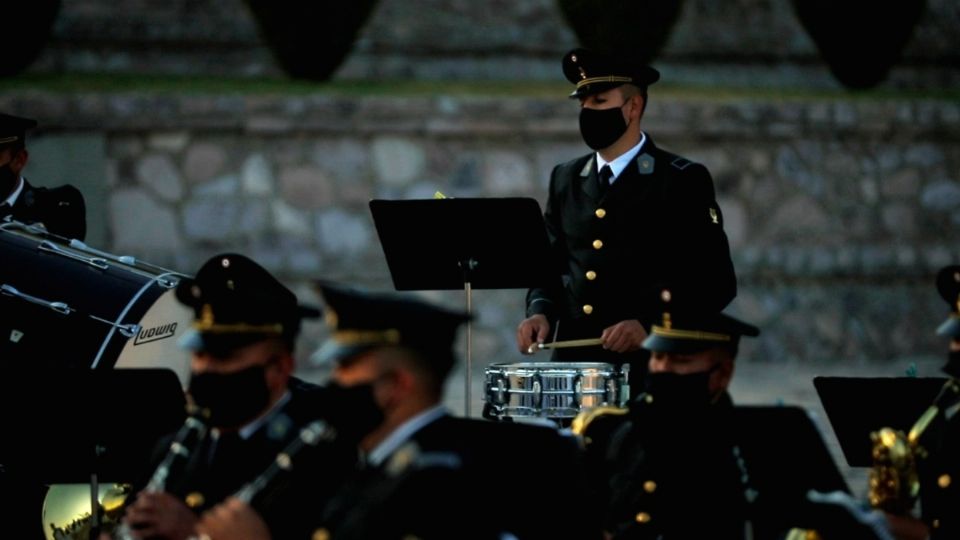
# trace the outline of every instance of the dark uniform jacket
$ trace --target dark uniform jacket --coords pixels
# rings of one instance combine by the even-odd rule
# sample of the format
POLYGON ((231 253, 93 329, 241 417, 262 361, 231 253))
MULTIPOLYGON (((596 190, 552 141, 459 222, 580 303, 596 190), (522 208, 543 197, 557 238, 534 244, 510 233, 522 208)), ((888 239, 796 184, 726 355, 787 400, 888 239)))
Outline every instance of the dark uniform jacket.
POLYGON ((591 490, 602 508, 605 529, 616 539, 688 539, 721 538, 725 540, 779 538, 803 521, 798 515, 808 489, 847 489, 809 418, 800 408, 733 407, 728 398, 706 409, 683 411, 658 411, 655 405, 633 404, 629 415, 601 417, 589 425, 584 435, 587 446, 587 473, 594 481, 591 490))
MULTIPOLYGON (((182 473, 168 482, 166 491, 198 505, 194 509, 199 513, 217 504, 263 474, 275 459, 300 433, 301 428, 316 419, 323 418, 326 401, 323 388, 292 378, 290 384, 291 399, 247 440, 227 436, 216 442, 208 436, 192 454, 182 473)), ((310 538, 316 513, 341 486, 344 477, 356 464, 355 442, 334 440, 320 443, 315 447, 308 447, 293 458, 293 468, 290 474, 283 475, 267 485, 252 501, 252 505, 266 521, 274 539, 310 538)))
POLYGON ((82 194, 75 187, 68 185, 53 188, 33 187, 25 178, 23 188, 12 207, 0 204, 0 219, 9 216, 14 220, 26 223, 43 223, 49 232, 63 237, 84 240, 86 232, 85 205, 82 194))
MULTIPOLYGON (((601 198, 594 153, 554 167, 550 181, 545 217, 559 280, 547 286, 529 290, 526 315, 544 314, 555 324, 560 319, 558 340, 599 337, 604 328, 626 319, 638 319, 649 332, 662 287, 685 290, 707 310, 719 311, 736 295, 736 279, 710 174, 704 166, 659 149, 649 137, 636 156, 601 198)), ((564 358, 562 351, 555 359, 586 361, 618 361, 616 354, 611 357, 599 348, 564 350, 577 356, 564 358)))
POLYGON ((504 532, 512 534, 521 540, 533 538, 599 538, 600 528, 593 515, 582 513, 580 501, 585 494, 574 440, 559 435, 555 430, 518 424, 504 424, 445 416, 423 427, 379 466, 360 470, 328 508, 321 527, 335 539, 499 539, 504 532))
MULTIPOLYGON (((927 457, 917 461, 921 484, 920 501, 923 519, 931 528, 931 538, 935 540, 960 538, 960 394, 954 391, 947 390, 936 417, 923 434, 919 443, 927 452, 927 457)), ((953 385, 959 384, 954 378, 953 385)))

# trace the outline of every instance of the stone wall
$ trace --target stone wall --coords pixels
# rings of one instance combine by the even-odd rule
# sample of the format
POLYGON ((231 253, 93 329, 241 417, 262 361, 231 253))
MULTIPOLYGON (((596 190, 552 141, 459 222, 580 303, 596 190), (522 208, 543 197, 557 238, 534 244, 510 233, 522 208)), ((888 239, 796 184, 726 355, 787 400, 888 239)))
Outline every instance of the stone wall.
MULTIPOLYGON (((554 0, 485 0, 481 2, 461 0, 381 0, 336 77, 351 79, 413 78, 422 79, 560 79, 559 57, 577 43, 554 0)), ((148 0, 64 2, 50 44, 32 70, 47 73, 93 72, 270 77, 282 75, 259 36, 257 26, 242 0, 180 0, 161 2, 148 0)), ((815 46, 797 19, 789 0, 685 0, 682 13, 656 64, 669 82, 755 86, 838 87, 819 57, 815 46)), ((954 88, 960 80, 960 11, 953 0, 927 0, 927 10, 886 85, 891 87, 954 88)))
MULTIPOLYGON (((345 97, 321 94, 288 97, 139 94, 8 94, 0 94, 0 110, 38 117, 45 128, 29 142, 34 154, 27 176, 38 184, 77 183, 91 200, 91 244, 189 273, 216 252, 237 251, 250 255, 290 283, 305 300, 316 300, 308 281, 320 277, 385 289, 393 288, 367 205, 368 199, 430 198, 436 190, 455 197, 529 196, 543 203, 549 171, 555 163, 586 153, 576 128, 576 105, 563 99, 437 95, 418 97, 345 97), (78 155, 59 171, 41 167, 62 154, 78 155)), ((948 311, 932 286, 937 268, 960 260, 957 238, 960 220, 960 105, 952 101, 887 99, 820 100, 737 98, 690 98, 654 92, 643 123, 658 144, 706 164, 713 173, 741 286, 733 310, 762 327, 764 335, 744 347, 744 356, 757 361, 842 361, 854 363, 939 356, 945 345, 932 331, 948 311)), ((474 291, 478 321, 474 334, 474 358, 483 363, 519 361, 512 339, 523 310, 523 291, 474 291)), ((429 297, 457 307, 464 303, 463 291, 428 292, 429 297)), ((305 352, 323 336, 318 324, 307 328, 305 352)))

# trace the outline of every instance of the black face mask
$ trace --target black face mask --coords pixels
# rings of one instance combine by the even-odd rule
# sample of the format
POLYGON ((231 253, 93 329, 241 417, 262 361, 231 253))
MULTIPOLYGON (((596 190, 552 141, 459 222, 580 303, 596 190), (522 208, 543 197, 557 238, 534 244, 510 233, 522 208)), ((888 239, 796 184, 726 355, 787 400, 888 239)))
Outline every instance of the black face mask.
POLYGON ((960 351, 949 351, 947 362, 942 369, 942 371, 955 378, 960 378, 960 351))
POLYGON ((622 107, 603 109, 581 108, 579 121, 581 134, 586 144, 593 150, 599 150, 609 147, 614 143, 626 132, 627 124, 623 117, 622 107))
POLYGON ((252 420, 266 409, 269 402, 269 391, 266 382, 264 365, 255 365, 233 373, 218 373, 212 372, 196 373, 191 376, 188 391, 196 405, 210 410, 210 424, 215 427, 230 428, 238 428, 252 420))
POLYGON ((713 398, 709 389, 709 379, 715 368, 706 371, 682 375, 671 372, 648 373, 645 377, 644 385, 645 391, 653 397, 653 406, 659 410, 671 412, 687 412, 701 410, 709 406, 713 398))
POLYGON ((337 431, 339 439, 356 443, 384 422, 384 413, 377 404, 374 396, 372 383, 344 386, 331 381, 327 386, 327 392, 329 396, 328 406, 324 412, 327 420, 337 431))

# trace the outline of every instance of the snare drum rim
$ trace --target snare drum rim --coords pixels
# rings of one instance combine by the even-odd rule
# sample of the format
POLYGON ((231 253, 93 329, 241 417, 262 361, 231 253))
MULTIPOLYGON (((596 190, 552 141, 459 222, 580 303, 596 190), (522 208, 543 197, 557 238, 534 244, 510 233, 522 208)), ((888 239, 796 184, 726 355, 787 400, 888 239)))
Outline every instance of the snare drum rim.
POLYGON ((613 364, 599 362, 576 362, 572 363, 554 362, 521 362, 517 363, 498 363, 492 364, 485 369, 486 374, 492 374, 527 376, 540 373, 571 375, 582 374, 596 374, 613 375, 619 372, 613 364))

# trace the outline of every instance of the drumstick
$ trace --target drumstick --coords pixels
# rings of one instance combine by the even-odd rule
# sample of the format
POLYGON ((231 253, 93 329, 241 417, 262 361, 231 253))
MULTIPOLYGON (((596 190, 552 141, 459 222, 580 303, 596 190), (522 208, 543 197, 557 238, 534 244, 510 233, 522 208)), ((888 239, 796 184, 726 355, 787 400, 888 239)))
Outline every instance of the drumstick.
MULTIPOLYGON (((571 348, 576 347, 602 345, 603 341, 602 338, 589 338, 584 339, 561 341, 557 341, 549 343, 540 343, 536 344, 536 349, 571 348)), ((530 352, 534 352, 534 345, 533 345, 527 350, 530 352)))

